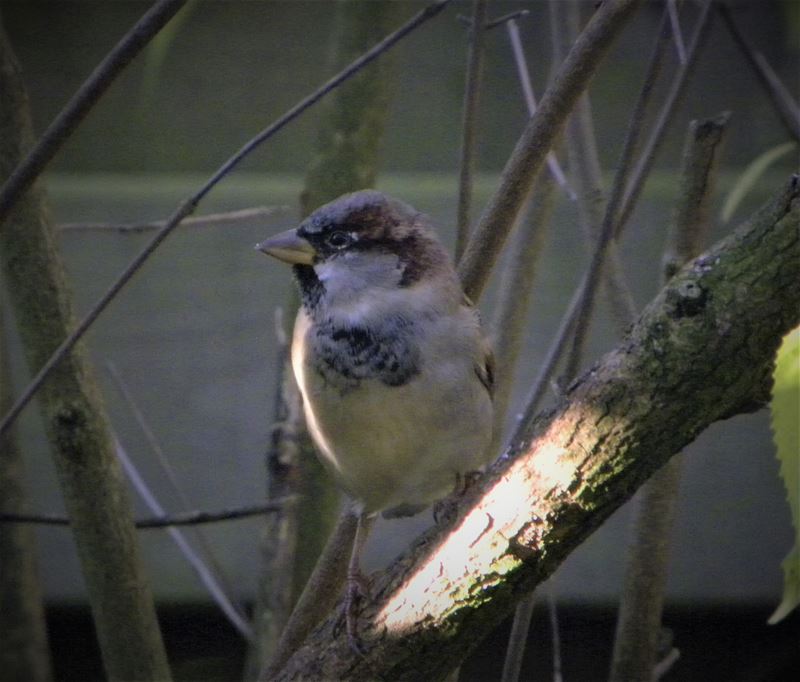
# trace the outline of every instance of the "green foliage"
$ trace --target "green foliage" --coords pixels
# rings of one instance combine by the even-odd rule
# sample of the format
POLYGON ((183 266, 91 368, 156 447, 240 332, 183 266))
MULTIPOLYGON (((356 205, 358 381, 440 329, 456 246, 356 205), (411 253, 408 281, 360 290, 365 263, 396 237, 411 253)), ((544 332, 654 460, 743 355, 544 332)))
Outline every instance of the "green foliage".
POLYGON ((728 194, 721 210, 720 219, 723 224, 728 222, 745 196, 751 191, 757 182, 773 163, 796 148, 795 142, 788 142, 776 146, 768 150, 757 157, 745 168, 728 194))
POLYGON ((782 601, 769 620, 770 624, 777 623, 800 604, 800 326, 785 336, 777 357, 774 375, 774 386, 771 406, 773 434, 780 463, 780 472, 787 490, 787 495, 795 531, 795 546, 783 562, 784 576, 784 592, 782 601))

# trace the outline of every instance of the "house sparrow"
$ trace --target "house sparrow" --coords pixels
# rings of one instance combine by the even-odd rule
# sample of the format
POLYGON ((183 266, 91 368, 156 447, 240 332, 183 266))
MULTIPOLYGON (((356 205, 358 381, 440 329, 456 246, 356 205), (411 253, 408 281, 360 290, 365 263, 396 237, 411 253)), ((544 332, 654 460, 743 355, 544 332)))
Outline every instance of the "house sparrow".
POLYGON ((354 605, 360 593, 359 558, 371 520, 378 511, 385 516, 411 515, 446 495, 467 472, 475 471, 486 463, 492 427, 492 356, 480 328, 477 312, 466 298, 446 252, 432 232, 427 218, 407 204, 376 191, 364 190, 342 196, 316 210, 297 227, 258 243, 257 249, 292 265, 302 299, 293 334, 291 362, 302 397, 307 426, 323 463, 344 491, 356 501, 359 523, 349 567, 346 606, 347 631, 352 646, 357 642, 354 605))

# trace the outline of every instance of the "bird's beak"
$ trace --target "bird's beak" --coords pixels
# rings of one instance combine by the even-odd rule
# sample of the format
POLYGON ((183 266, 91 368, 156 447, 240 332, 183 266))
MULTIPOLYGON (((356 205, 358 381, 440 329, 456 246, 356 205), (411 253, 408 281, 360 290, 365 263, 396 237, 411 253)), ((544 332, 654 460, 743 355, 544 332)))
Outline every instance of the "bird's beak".
POLYGON ((255 249, 288 263, 295 264, 313 265, 316 252, 311 243, 296 234, 296 229, 290 229, 267 239, 256 245, 255 249))

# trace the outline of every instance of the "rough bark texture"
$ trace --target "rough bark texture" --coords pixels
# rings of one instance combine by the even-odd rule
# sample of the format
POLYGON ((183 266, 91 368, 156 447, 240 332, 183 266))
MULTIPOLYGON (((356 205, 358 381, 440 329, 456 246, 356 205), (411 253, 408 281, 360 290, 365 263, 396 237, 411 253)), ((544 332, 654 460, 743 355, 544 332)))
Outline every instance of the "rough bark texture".
MULTIPOLYGON (((115 680, 168 680, 170 675, 151 594, 142 565, 128 497, 108 431, 105 413, 82 348, 77 345, 46 381, 39 398, 66 505, 72 524, 108 678, 115 680)), ((70 296, 53 229, 40 188, 34 185, 9 215, 0 240, 0 253, 5 279, 30 368, 39 369, 73 326, 70 296)), ((31 144, 32 132, 26 97, 18 65, 0 29, 0 143, 0 178, 7 175, 31 144)))
MULTIPOLYGON (((34 528, 26 524, 0 523, 0 643, 0 682, 47 682, 52 676, 40 581, 35 549, 34 528)), ((12 430, 0 439, 0 511, 7 513, 22 513, 28 511, 26 501, 24 463, 12 430)), ((2 306, 0 300, 0 411, 5 412, 11 405, 9 366, 2 306)))
POLYGON ((440 680, 513 608, 516 602, 552 573, 571 552, 661 466, 712 423, 761 405, 768 398, 770 369, 782 335, 800 321, 800 184, 795 177, 782 193, 731 236, 683 268, 646 308, 622 343, 570 386, 558 408, 526 425, 482 483, 468 493, 451 528, 426 533, 371 586, 372 603, 362 612, 361 635, 368 654, 359 659, 350 652, 340 615, 319 626, 276 679, 440 680))

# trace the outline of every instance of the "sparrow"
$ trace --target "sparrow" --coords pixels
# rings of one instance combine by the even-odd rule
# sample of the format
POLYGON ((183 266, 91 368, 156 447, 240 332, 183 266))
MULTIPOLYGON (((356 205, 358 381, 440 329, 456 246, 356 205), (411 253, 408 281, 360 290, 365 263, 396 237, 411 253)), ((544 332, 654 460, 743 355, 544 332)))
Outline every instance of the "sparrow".
POLYGON ((306 424, 321 460, 341 488, 354 500, 359 521, 349 566, 345 605, 348 639, 358 651, 355 603, 364 590, 359 558, 372 520, 379 511, 386 517, 412 515, 447 495, 466 475, 486 465, 492 429, 492 354, 480 326, 478 312, 464 294, 447 252, 435 236, 428 218, 406 203, 374 190, 363 190, 343 196, 317 209, 296 227, 259 243, 256 249, 292 265, 301 298, 291 346, 291 364, 302 397, 306 424))

